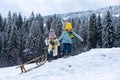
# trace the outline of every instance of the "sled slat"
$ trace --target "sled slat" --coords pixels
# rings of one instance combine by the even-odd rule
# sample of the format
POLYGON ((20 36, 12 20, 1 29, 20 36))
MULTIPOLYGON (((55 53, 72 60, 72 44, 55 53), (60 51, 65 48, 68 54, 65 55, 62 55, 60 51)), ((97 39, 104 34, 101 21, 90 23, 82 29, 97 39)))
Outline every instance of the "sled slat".
POLYGON ((21 73, 24 73, 29 71, 42 65, 47 61, 47 55, 45 55, 47 54, 40 56, 33 59, 27 62, 16 67, 16 68, 20 68, 21 69, 21 73), (34 67, 26 70, 25 68, 25 64, 26 65, 30 63, 32 62, 35 62, 37 66, 34 67), (40 61, 40 59, 41 59, 41 60, 40 61))

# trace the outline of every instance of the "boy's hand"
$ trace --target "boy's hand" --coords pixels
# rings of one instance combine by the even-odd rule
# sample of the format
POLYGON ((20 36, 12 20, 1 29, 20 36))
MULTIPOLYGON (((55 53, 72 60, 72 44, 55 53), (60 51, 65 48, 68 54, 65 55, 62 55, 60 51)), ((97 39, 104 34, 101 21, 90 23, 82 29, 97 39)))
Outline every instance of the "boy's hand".
POLYGON ((78 38, 83 42, 83 38, 81 37, 78 38))
POLYGON ((80 40, 83 42, 83 39, 80 40))

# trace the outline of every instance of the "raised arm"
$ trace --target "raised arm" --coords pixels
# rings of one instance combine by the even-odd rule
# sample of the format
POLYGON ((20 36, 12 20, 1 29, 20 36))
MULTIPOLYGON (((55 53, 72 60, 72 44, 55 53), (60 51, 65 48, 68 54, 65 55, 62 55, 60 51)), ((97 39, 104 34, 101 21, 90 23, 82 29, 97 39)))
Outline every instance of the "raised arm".
POLYGON ((83 40, 83 38, 79 35, 74 32, 73 32, 75 36, 81 40, 82 42, 83 40))
POLYGON ((47 37, 45 40, 45 44, 48 45, 49 45, 49 39, 47 37))

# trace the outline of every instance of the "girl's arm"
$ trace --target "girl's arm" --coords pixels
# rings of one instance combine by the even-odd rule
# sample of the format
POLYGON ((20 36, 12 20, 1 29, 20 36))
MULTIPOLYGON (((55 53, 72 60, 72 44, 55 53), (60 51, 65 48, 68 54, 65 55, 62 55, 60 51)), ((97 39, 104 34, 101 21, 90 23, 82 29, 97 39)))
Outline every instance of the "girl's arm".
POLYGON ((60 46, 60 43, 58 39, 56 39, 55 42, 56 46, 60 46))
POLYGON ((49 45, 49 39, 47 37, 45 40, 45 44, 48 45, 49 45))

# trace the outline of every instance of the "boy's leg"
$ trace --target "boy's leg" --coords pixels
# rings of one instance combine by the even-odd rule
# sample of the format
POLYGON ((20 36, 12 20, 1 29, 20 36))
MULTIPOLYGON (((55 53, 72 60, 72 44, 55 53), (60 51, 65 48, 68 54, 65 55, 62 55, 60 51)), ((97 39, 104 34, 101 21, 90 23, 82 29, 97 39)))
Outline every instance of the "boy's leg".
POLYGON ((62 57, 63 57, 67 54, 65 54, 67 47, 66 45, 68 44, 63 43, 62 53, 62 57))
POLYGON ((61 58, 61 49, 59 45, 58 48, 58 58, 61 58))
POLYGON ((68 54, 70 57, 72 50, 72 44, 68 44, 67 48, 68 46, 68 54))

